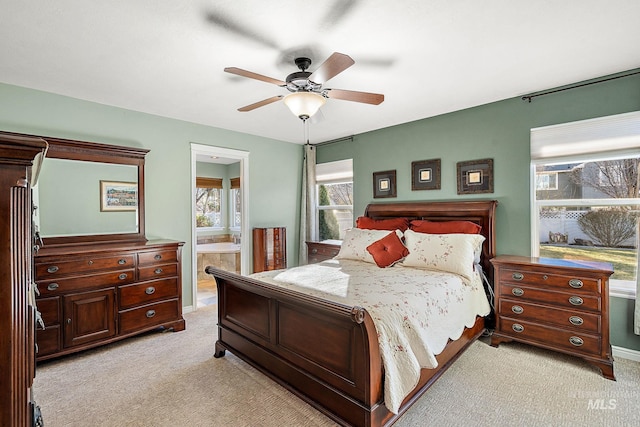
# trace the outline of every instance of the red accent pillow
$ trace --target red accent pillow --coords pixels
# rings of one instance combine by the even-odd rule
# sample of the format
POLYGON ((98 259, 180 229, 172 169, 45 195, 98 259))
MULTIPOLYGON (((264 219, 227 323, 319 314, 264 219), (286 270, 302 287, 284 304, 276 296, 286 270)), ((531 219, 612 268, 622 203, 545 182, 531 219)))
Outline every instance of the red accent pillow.
POLYGON ((356 223, 356 227, 362 229, 386 230, 392 231, 397 229, 403 232, 409 228, 409 220, 405 218, 374 219, 367 217, 362 216, 357 218, 356 223))
POLYGON ((450 234, 454 233, 461 234, 480 234, 481 226, 475 223, 468 221, 438 221, 416 220, 412 220, 410 224, 410 229, 416 232, 434 234, 450 234))
POLYGON ((369 245, 366 249, 372 256, 379 267, 384 268, 389 267, 409 255, 409 250, 404 245, 398 236, 395 232, 391 232, 386 236, 369 245))

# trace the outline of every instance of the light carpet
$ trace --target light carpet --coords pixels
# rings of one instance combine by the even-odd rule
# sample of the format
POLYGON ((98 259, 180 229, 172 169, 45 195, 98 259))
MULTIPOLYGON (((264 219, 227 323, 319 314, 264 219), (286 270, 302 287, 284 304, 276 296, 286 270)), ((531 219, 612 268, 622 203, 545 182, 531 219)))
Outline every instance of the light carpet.
MULTIPOLYGON (((183 332, 151 333, 38 365, 34 387, 36 400, 40 404, 46 427, 73 426, 274 426, 334 426, 331 420, 229 352, 220 360, 213 357, 216 334, 216 306, 207 306, 185 316, 188 328, 183 332)), ((578 359, 520 344, 503 344, 496 349, 478 340, 395 425, 400 427, 473 425, 478 426, 640 426, 640 363, 623 359, 615 360, 616 382, 601 378, 598 370, 578 359)))

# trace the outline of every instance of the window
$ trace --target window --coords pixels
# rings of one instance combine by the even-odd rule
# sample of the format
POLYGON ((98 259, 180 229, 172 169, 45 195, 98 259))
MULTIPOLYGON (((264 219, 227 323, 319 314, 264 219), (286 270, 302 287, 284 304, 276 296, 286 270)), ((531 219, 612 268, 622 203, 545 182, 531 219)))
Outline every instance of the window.
POLYGON ((232 228, 239 229, 241 226, 241 200, 240 178, 231 178, 230 203, 230 227, 232 228))
POLYGON ((640 207, 639 179, 638 168, 640 159, 640 113, 634 113, 561 125, 544 128, 532 129, 531 144, 533 188, 532 237, 532 255, 549 258, 582 259, 612 263, 614 270, 610 284, 610 294, 621 297, 634 298, 637 278, 640 207), (620 137, 620 128, 629 129, 624 124, 630 120, 636 123, 634 136, 633 131, 620 137), (549 191, 554 183, 551 173, 555 174, 555 191, 549 191), (597 151, 595 147, 606 148, 608 151, 597 151))
POLYGON ((558 190, 558 184, 557 182, 558 178, 557 173, 553 172, 536 172, 536 190, 558 190))
POLYGON ((222 178, 208 178, 196 177, 196 227, 201 228, 222 227, 221 211, 222 199, 222 178))
POLYGON ((320 164, 316 165, 316 176, 318 200, 317 212, 318 218, 318 235, 320 240, 338 240, 344 237, 345 230, 353 226, 353 182, 352 159, 320 164))

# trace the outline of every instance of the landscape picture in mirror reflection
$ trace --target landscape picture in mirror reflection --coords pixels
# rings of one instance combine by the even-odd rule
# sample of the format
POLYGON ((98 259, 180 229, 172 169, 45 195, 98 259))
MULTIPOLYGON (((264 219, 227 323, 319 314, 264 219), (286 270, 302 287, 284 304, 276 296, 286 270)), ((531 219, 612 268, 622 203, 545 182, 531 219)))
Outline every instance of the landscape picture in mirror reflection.
POLYGON ((100 181, 101 206, 100 210, 104 212, 111 211, 135 211, 137 207, 137 183, 132 182, 100 181))

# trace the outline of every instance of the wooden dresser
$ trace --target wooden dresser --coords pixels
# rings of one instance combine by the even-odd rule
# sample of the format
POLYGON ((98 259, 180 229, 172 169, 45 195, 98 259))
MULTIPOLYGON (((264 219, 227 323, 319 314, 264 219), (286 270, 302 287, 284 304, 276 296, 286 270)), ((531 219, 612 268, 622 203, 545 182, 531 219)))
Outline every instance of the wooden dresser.
POLYGON ((491 338, 491 346, 514 340, 577 356, 600 368, 604 377, 615 380, 609 335, 609 295, 608 282, 613 270, 611 264, 586 261, 510 256, 499 256, 491 260, 495 270, 496 329, 491 338))
POLYGON ((321 262, 334 257, 339 253, 341 246, 341 241, 337 240, 327 240, 318 242, 314 241, 306 241, 307 249, 307 258, 309 264, 321 262))
POLYGON ((180 331, 186 327, 182 316, 181 261, 182 242, 159 240, 154 241, 84 244, 44 247, 39 252, 35 260, 36 278, 40 292, 37 301, 46 329, 37 331, 38 361, 101 345, 159 327, 180 331))
POLYGON ((272 227, 268 228, 253 228, 253 273, 259 272, 287 268, 286 247, 286 227, 272 227))
POLYGON ((31 184, 36 169, 32 170, 32 163, 37 156, 43 156, 46 145, 43 139, 22 137, 0 133, 0 251, 0 387, 0 427, 22 427, 42 424, 38 406, 34 403, 32 386, 35 373, 35 322, 37 315, 35 304, 33 276, 33 259, 34 241, 32 233, 32 207, 31 184))

